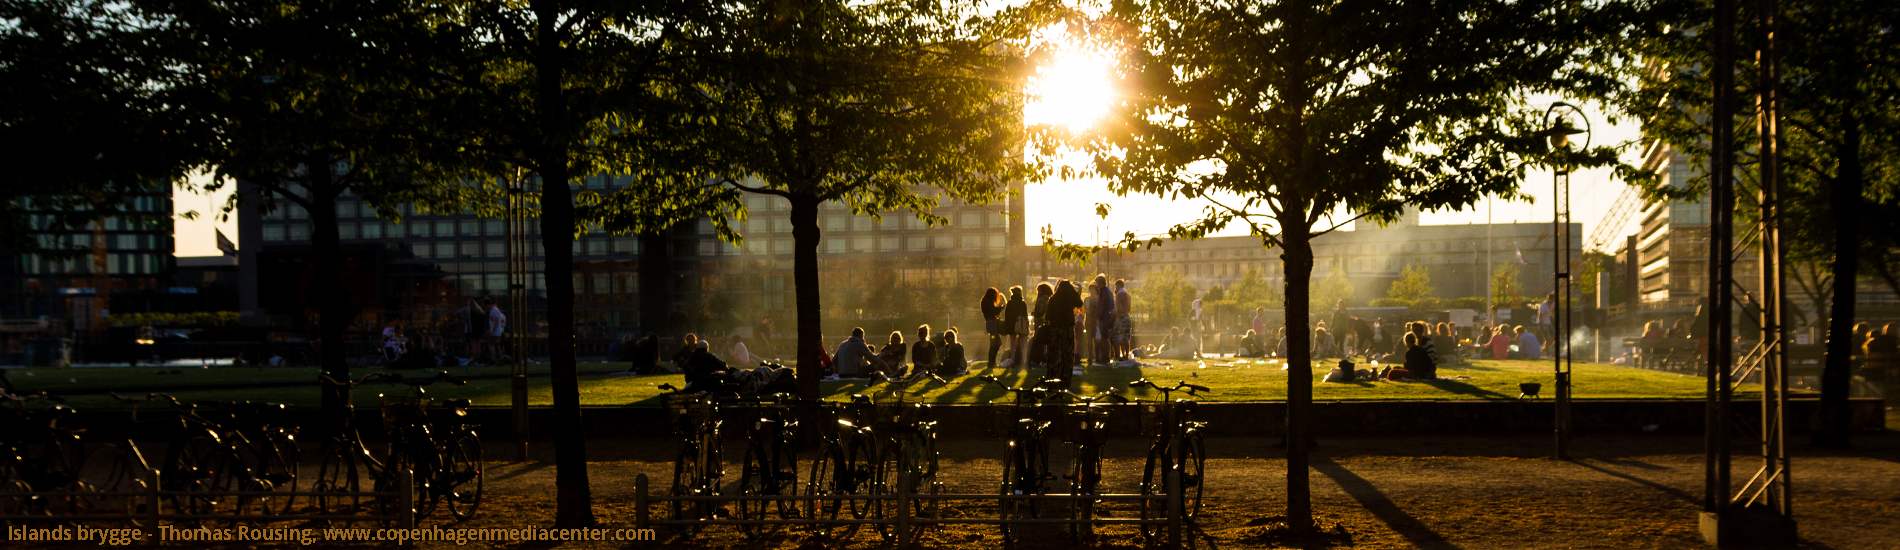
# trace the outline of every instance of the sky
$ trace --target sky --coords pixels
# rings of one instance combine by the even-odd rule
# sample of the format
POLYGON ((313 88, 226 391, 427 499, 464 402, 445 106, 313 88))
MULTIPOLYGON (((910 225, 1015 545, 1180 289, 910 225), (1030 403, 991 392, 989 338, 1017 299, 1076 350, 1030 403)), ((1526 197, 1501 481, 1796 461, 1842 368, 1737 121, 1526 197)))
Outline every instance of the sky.
MULTIPOLYGON (((1040 244, 1040 228, 1048 225, 1059 240, 1083 244, 1112 242, 1129 230, 1141 235, 1164 233, 1168 227, 1198 218, 1207 204, 1201 201, 1175 200, 1151 196, 1117 197, 1098 179, 1061 180, 1056 176, 1025 188, 1027 228, 1026 244, 1040 244), (1097 203, 1110 205, 1112 214, 1106 219, 1096 216, 1097 203)), ((1084 129, 1107 109, 1114 95, 1106 73, 1114 57, 1105 52, 1069 48, 1031 80, 1025 118, 1028 123, 1066 124, 1075 129, 1084 129)), ((1553 219, 1551 174, 1547 171, 1530 172, 1521 186, 1533 200, 1505 201, 1490 199, 1460 211, 1423 212, 1420 223, 1435 225, 1536 222, 1548 223, 1553 219)), ((212 229, 218 228, 236 242, 235 222, 217 222, 215 214, 230 192, 214 196, 174 191, 176 248, 177 256, 218 256, 212 229), (200 215, 197 220, 184 220, 182 213, 196 210, 200 215)), ((1582 234, 1587 241, 1627 186, 1604 169, 1571 174, 1572 221, 1582 223, 1582 234)), ((1634 124, 1611 125, 1604 114, 1585 105, 1584 114, 1593 128, 1592 143, 1611 144, 1630 141, 1639 134, 1634 124)), ((1062 154, 1057 162, 1078 165, 1086 161, 1080 154, 1062 154)), ((1625 162, 1639 162, 1641 151, 1633 147, 1624 153, 1625 162)), ((1532 98, 1538 107, 1547 106, 1557 98, 1532 98)), ((1047 32, 1044 39, 1062 40, 1060 29, 1047 32)), ((1624 235, 1634 230, 1634 219, 1619 230, 1624 235)), ((193 177, 194 188, 201 187, 208 176, 193 177)), ((1245 235, 1245 228, 1231 228, 1224 234, 1245 235)))

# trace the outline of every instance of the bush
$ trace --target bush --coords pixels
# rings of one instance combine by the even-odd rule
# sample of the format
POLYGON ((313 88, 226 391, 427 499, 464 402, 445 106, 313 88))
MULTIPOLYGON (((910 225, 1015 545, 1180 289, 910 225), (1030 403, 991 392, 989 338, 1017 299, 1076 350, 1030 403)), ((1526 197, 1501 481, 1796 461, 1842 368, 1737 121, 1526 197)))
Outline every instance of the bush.
POLYGON ((108 317, 109 323, 115 325, 153 326, 194 325, 214 325, 235 324, 239 319, 239 313, 232 311, 215 312, 172 313, 162 312, 144 312, 112 315, 108 317))
POLYGON ((1401 298, 1386 297, 1370 300, 1369 307, 1411 307, 1411 301, 1401 298))

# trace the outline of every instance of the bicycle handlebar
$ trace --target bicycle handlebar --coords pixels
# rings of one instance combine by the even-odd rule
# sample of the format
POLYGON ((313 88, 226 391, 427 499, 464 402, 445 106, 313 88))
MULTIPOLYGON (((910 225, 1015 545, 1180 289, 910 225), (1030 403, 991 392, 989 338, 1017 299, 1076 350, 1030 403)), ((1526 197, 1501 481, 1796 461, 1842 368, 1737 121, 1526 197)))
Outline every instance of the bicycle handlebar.
POLYGON ((1125 397, 1121 396, 1117 393, 1115 388, 1111 387, 1106 390, 1091 396, 1084 396, 1076 394, 1068 390, 1059 390, 1061 394, 1066 395, 1073 399, 1082 403, 1091 404, 1106 399, 1112 398, 1125 403, 1130 401, 1125 397))
POLYGON ((1129 388, 1145 387, 1164 392, 1164 394, 1174 391, 1185 391, 1191 395, 1196 395, 1200 392, 1211 392, 1211 389, 1204 386, 1189 384, 1184 381, 1179 381, 1174 387, 1165 387, 1143 378, 1129 384, 1129 388))
POLYGON ((27 401, 47 401, 59 403, 64 403, 64 399, 60 397, 48 394, 43 390, 39 392, 30 394, 17 394, 0 390, 0 399, 18 402, 22 404, 27 401))
POLYGON ((998 386, 1006 391, 1017 394, 1033 392, 1047 392, 1051 390, 1044 385, 1052 382, 1060 382, 1056 380, 1048 379, 1038 381, 1037 385, 1025 387, 1012 387, 1002 382, 994 376, 984 376, 980 378, 998 386))

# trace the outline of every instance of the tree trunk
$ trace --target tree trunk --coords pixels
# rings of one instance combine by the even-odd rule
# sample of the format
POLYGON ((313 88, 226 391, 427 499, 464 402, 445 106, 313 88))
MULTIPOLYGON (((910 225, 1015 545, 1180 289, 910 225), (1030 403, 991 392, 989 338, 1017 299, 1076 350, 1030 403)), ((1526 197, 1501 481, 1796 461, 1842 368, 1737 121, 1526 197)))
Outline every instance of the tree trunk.
POLYGON ((639 306, 641 327, 647 332, 674 337, 683 336, 672 331, 684 328, 665 326, 671 309, 672 299, 671 282, 673 271, 669 254, 671 229, 644 233, 639 236, 641 245, 639 260, 639 306))
POLYGON ((533 3, 537 26, 535 107, 539 117, 540 145, 534 156, 541 182, 541 225, 547 296, 548 345, 556 459, 556 528, 590 527, 595 523, 591 508, 591 492, 587 471, 586 448, 579 402, 574 336, 573 253, 576 214, 569 182, 570 123, 562 84, 567 52, 556 28, 559 8, 553 1, 544 0, 533 3))
POLYGON ((1832 292, 1832 301, 1829 313, 1825 363, 1822 371, 1819 422, 1812 441, 1813 446, 1825 448, 1842 448, 1847 446, 1851 427, 1851 412, 1847 404, 1853 366, 1851 358, 1855 345, 1852 329, 1856 313, 1856 283, 1859 266, 1859 206, 1862 200, 1863 175, 1860 157, 1860 133, 1857 120, 1850 116, 1843 121, 1844 140, 1837 148, 1839 171, 1833 181, 1830 197, 1835 232, 1832 292))
MULTIPOLYGON (((319 325, 320 363, 324 372, 337 381, 350 380, 345 332, 353 316, 353 304, 344 286, 340 266, 341 256, 335 200, 338 194, 332 156, 314 151, 306 159, 305 168, 308 173, 306 189, 309 194, 306 208, 311 224, 311 253, 320 318, 319 325)), ((325 392, 321 399, 326 418, 338 419, 346 413, 345 392, 339 391, 325 392)))
POLYGON ((815 400, 819 397, 821 371, 820 364, 824 343, 821 338, 821 326, 822 310, 817 252, 820 240, 818 220, 819 197, 802 194, 795 194, 789 197, 791 206, 790 218, 794 239, 794 283, 796 314, 796 344, 798 395, 800 399, 815 400))
POLYGON ((1287 526, 1296 532, 1310 532, 1313 528, 1312 504, 1309 481, 1310 407, 1312 399, 1311 330, 1309 326, 1310 295, 1314 258, 1309 236, 1301 213, 1291 212, 1281 216, 1281 220, 1299 220, 1291 222, 1281 221, 1283 251, 1282 256, 1285 275, 1285 323, 1288 340, 1287 376, 1286 439, 1287 526))

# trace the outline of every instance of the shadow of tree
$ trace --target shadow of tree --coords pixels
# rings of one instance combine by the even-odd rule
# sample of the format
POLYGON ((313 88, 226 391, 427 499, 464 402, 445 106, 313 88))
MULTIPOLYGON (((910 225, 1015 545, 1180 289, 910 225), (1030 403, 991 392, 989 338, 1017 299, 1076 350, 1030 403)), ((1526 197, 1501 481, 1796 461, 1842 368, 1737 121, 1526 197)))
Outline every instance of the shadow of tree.
POLYGON ((1417 548, 1440 549, 1454 549, 1459 548, 1408 513, 1369 482, 1331 459, 1315 457, 1312 463, 1312 468, 1331 479, 1377 518, 1417 548))

